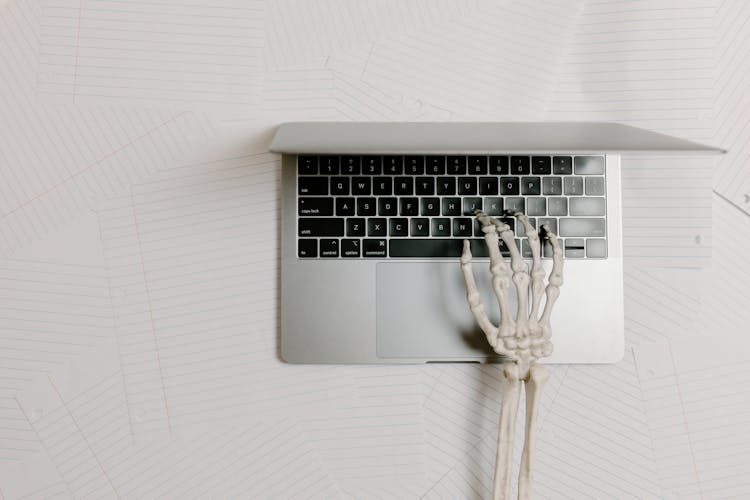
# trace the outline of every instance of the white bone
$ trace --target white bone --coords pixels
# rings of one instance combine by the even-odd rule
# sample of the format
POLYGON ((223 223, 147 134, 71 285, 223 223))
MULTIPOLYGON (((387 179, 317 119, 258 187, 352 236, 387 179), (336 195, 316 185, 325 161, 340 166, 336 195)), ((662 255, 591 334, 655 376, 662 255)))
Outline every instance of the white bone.
POLYGON ((511 256, 512 279, 516 286, 517 292, 517 301, 518 305, 516 321, 517 329, 522 335, 518 336, 518 341, 522 342, 527 336, 528 295, 529 281, 529 276, 528 269, 515 242, 514 234, 507 225, 500 223, 506 228, 500 231, 500 235, 509 251, 511 256))
POLYGON ((549 281, 546 290, 546 299, 545 307, 540 322, 544 325, 549 325, 552 309, 559 295, 559 290, 563 283, 563 255, 562 248, 560 247, 555 234, 550 231, 548 226, 545 225, 544 228, 547 234, 547 237, 553 249, 553 266, 549 277, 549 281))
POLYGON ((524 380, 526 397, 525 433, 524 446, 519 473, 518 492, 518 500, 527 500, 531 499, 533 476, 532 466, 536 440, 536 423, 541 395, 544 386, 550 375, 549 371, 544 366, 534 364, 530 366, 528 378, 524 380))
MULTIPOLYGON (((509 284, 506 265, 499 249, 499 238, 497 232, 497 228, 493 222, 493 219, 482 212, 478 210, 477 217, 481 223, 490 258, 490 270, 492 278, 493 289, 497 298, 500 311, 500 335, 505 337, 513 334, 514 322, 511 315, 507 292, 509 284)), ((504 224, 503 231, 509 230, 508 226, 504 224)))
POLYGON ((532 227, 525 215, 518 213, 515 214, 518 221, 524 226, 528 241, 531 250, 533 262, 531 271, 532 289, 532 300, 531 309, 528 316, 530 320, 536 322, 537 320, 538 311, 544 289, 544 278, 545 274, 541 261, 541 246, 539 237, 536 230, 532 227))
POLYGON ((470 309, 494 350, 508 359, 502 366, 503 392, 498 433, 498 445, 493 490, 493 500, 508 499, 515 421, 517 416, 521 381, 526 385, 526 415, 525 442, 519 478, 519 499, 529 499, 531 495, 533 457, 536 437, 534 430, 542 388, 549 376, 549 371, 535 364, 538 359, 550 355, 552 351, 550 318, 551 312, 563 282, 563 254, 556 237, 545 224, 543 228, 553 250, 553 264, 546 289, 546 303, 540 319, 536 319, 543 286, 544 273, 541 264, 541 245, 537 235, 523 214, 515 214, 520 223, 524 224, 532 252, 533 261, 531 274, 533 279, 531 313, 527 319, 529 272, 515 243, 514 234, 507 225, 477 210, 476 215, 481 223, 490 255, 490 269, 493 285, 501 312, 500 328, 495 327, 488 318, 480 299, 472 269, 470 243, 465 239, 461 263, 470 309), (511 318, 506 291, 508 287, 507 270, 498 246, 498 233, 510 251, 513 279, 518 291, 518 309, 516 319, 511 318))
POLYGON ((505 500, 509 498, 511 464, 512 463, 513 440, 515 432, 515 425, 520 397, 521 384, 519 367, 513 363, 505 363, 502 370, 503 392, 499 423, 495 470, 493 488, 493 500, 505 500))

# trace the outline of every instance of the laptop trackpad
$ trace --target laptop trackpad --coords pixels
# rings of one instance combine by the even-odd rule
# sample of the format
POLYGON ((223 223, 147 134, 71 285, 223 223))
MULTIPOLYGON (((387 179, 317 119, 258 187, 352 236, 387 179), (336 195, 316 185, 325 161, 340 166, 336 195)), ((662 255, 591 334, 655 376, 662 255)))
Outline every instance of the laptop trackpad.
MULTIPOLYGON (((458 260, 454 262, 403 262, 381 263, 377 265, 377 293, 376 298, 377 320, 377 356, 385 358, 417 358, 438 360, 484 358, 494 354, 481 330, 477 326, 468 306, 464 281, 458 260)), ((486 268, 488 261, 474 261, 475 279, 488 315, 494 324, 498 324, 498 310, 497 301, 491 287, 491 277, 486 268)), ((512 309, 516 308, 515 287, 511 286, 509 290, 512 309)))

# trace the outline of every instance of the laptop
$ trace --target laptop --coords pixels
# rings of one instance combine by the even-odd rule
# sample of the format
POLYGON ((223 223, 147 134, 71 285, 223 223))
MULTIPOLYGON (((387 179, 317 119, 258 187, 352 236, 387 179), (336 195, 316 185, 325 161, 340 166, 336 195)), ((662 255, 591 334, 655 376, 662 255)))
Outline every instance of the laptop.
MULTIPOLYGON (((474 272, 486 310, 494 323, 499 323, 497 303, 491 288, 486 245, 474 213, 478 209, 511 225, 524 258, 532 257, 522 228, 508 213, 524 212, 536 228, 547 225, 557 234, 565 255, 564 283, 551 320, 554 352, 544 363, 610 363, 622 359, 624 348, 622 209, 620 172, 622 154, 720 154, 719 149, 628 126, 611 123, 373 123, 311 122, 282 124, 276 132, 270 151, 282 154, 281 213, 281 356, 289 363, 375 363, 502 362, 491 349, 469 310, 459 259, 464 239, 469 239, 474 257, 474 272)), ((544 247, 543 264, 547 275, 551 267, 550 248, 544 247)), ((511 301, 516 302, 514 287, 510 287, 511 301)))

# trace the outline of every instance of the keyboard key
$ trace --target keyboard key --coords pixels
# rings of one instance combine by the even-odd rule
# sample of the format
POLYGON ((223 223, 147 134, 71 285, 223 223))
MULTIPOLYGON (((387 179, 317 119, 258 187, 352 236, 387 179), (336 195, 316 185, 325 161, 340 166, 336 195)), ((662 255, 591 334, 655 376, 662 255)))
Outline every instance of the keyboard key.
POLYGON ((604 174, 605 162, 603 156, 576 156, 574 160, 574 169, 576 175, 600 175, 604 174))
POLYGON ((366 223, 364 218, 346 218, 346 235, 351 237, 356 236, 365 236, 366 232, 366 223))
POLYGON ((534 175, 548 175, 552 173, 551 160, 550 156, 533 156, 531 162, 531 173, 534 175))
POLYGON ((605 199, 600 197, 582 197, 578 198, 571 198, 569 201, 569 209, 570 215, 579 216, 601 216, 605 215, 605 199))
POLYGON ((355 199, 348 197, 340 197, 336 199, 336 216, 355 216, 355 199))
POLYGON ((453 236, 462 237, 468 237, 472 236, 473 219, 469 218, 454 218, 452 222, 453 232, 453 236))
POLYGON ((509 197, 504 199, 505 206, 505 210, 511 213, 519 212, 521 213, 525 213, 525 202, 524 198, 520 197, 509 197))
POLYGON ((438 195, 456 195, 456 177, 439 177, 436 182, 438 195))
MULTIPOLYGON (((461 257, 463 250, 463 239, 441 239, 434 238, 430 239, 390 239, 389 244, 389 255, 392 257, 416 257, 420 258, 439 257, 461 257)), ((469 239, 472 255, 477 258, 488 257, 489 253, 485 239, 474 238, 476 239, 469 239)), ((502 254, 507 257, 509 253, 501 239, 498 245, 502 254)))
POLYGON ((320 239, 320 257, 339 257, 339 241, 336 239, 320 239))
POLYGON ((362 159, 362 174, 367 175, 381 175, 381 158, 378 156, 364 156, 362 159))
POLYGON ((586 256, 590 258, 603 258, 607 256, 607 249, 606 240, 602 239, 586 239, 586 256))
POLYGON ((387 257, 387 240, 383 239, 364 239, 362 242, 362 247, 363 257, 387 257))
POLYGON ((439 198, 433 197, 428 198, 422 198, 420 202, 420 214, 424 216, 433 216, 440 215, 440 202, 439 198))
POLYGON ((391 197, 378 198, 378 215, 383 216, 393 216, 397 215, 397 207, 398 205, 397 198, 391 197))
POLYGON ((564 189, 565 195, 583 195, 583 177, 564 177, 564 189))
POLYGON ((560 235, 566 237, 570 236, 587 237, 605 237, 605 219, 601 218, 560 218, 559 225, 560 235))
POLYGON ((507 156, 491 156, 489 159, 489 171, 490 175, 508 175, 509 171, 509 162, 507 156))
POLYGON ((403 158, 400 156, 383 156, 383 168, 384 174, 389 175, 402 175, 403 171, 403 158))
POLYGON ((553 216, 563 216, 567 215, 567 199, 560 197, 549 197, 548 200, 548 215, 553 216))
MULTIPOLYGON (((518 228, 516 235, 518 237, 524 237, 528 236, 526 232, 525 227, 523 224, 519 224, 517 230, 518 228)), ((529 223, 530 223, 533 228, 536 228, 537 220, 536 218, 528 218, 529 223)))
POLYGON ((347 155, 341 157, 341 166, 340 170, 342 175, 360 175, 360 156, 355 156, 347 155))
POLYGON ((299 175, 316 175, 318 172, 318 158, 315 156, 298 156, 298 171, 299 175))
POLYGON ((371 177, 353 177, 351 180, 351 195, 371 195, 371 177))
POLYGON ((367 220, 367 236, 386 236, 387 228, 386 224, 387 219, 383 218, 371 218, 367 220))
POLYGON ((323 237, 344 236, 344 219, 330 218, 316 218, 307 217, 298 219, 298 236, 319 236, 323 237))
POLYGON ((298 257, 304 258, 317 257, 318 243, 316 239, 298 239, 298 257))
POLYGON ((434 195, 434 177, 416 177, 415 182, 415 194, 420 195, 434 195))
POLYGON ((542 216, 546 215, 546 198, 540 197, 528 197, 527 200, 527 209, 526 214, 530 216, 542 216))
POLYGON ((330 191, 332 195, 349 195, 349 177, 330 177, 330 191))
POLYGON ((447 156, 446 160, 447 166, 447 171, 448 175, 466 175, 466 156, 447 156))
POLYGON ((328 195, 328 177, 298 177, 298 194, 303 195, 328 195))
POLYGON ((395 177, 393 182, 394 194, 397 195, 410 195, 414 194, 414 185, 412 177, 395 177))
POLYGON ((414 216, 419 215, 419 202, 417 198, 411 197, 406 198, 399 198, 399 215, 404 216, 414 216))
POLYGON ((463 215, 467 215, 474 216, 477 210, 482 210, 482 198, 476 197, 467 197, 463 199, 463 209, 462 211, 463 215))
POLYGON ((319 159, 319 167, 321 175, 339 175, 339 156, 321 156, 319 159))
POLYGON ((565 240, 565 258, 584 258, 584 240, 577 238, 569 238, 565 240))
POLYGON ((520 191, 519 190, 519 177, 500 177, 500 195, 518 195, 520 191))
POLYGON ((357 198, 357 216, 370 216, 375 215, 376 211, 376 198, 357 198))
POLYGON ((301 216, 329 216, 333 215, 333 199, 329 198, 313 197, 315 198, 301 197, 298 200, 298 214, 301 216))
POLYGON ((541 177, 525 177, 521 179, 521 193, 525 195, 537 195, 541 194, 541 177))
POLYGON ((530 172, 530 161, 528 156, 511 156, 510 163, 510 175, 528 175, 530 172))
POLYGON ((424 156, 405 156, 404 161, 405 173, 408 175, 424 175, 424 156))
POLYGON ((498 177, 479 177, 479 194, 484 196, 489 195, 498 195, 498 177))
POLYGON ((477 195, 477 177, 458 177, 458 195, 477 195))
POLYGON ((503 214, 504 207, 502 198, 496 197, 489 197, 484 199, 484 210, 487 215, 494 216, 498 216, 503 214))
POLYGON ((468 175, 487 175, 488 171, 488 160, 486 156, 468 156, 468 175))
POLYGON ((562 177, 544 177, 542 180, 542 193, 545 195, 562 195, 562 177))
POLYGON ((585 189, 586 195, 602 196, 605 195, 605 181, 604 177, 585 177, 585 189))
POLYGON ((555 218, 542 218, 538 219, 539 228, 543 227, 545 225, 549 227, 550 231, 556 235, 558 234, 557 229, 557 219, 555 218))
POLYGON ((553 159, 553 173, 556 175, 567 175, 572 174, 572 158, 568 156, 555 156, 553 159))
POLYGON ((457 216, 462 214, 462 207, 460 198, 442 198, 442 215, 447 216, 457 216))
POLYGON ((373 182, 372 191, 374 195, 392 195, 392 177, 374 177, 373 182))
POLYGON ((445 175, 445 156, 426 156, 426 165, 425 172, 429 175, 445 175))
POLYGON ((430 228, 429 223, 429 219, 425 218, 413 218, 410 222, 410 234, 413 236, 429 236, 429 230, 430 228))
POLYGON ((360 257, 360 239, 341 239, 341 256, 347 258, 356 258, 360 257))
POLYGON ((398 237, 401 236, 408 236, 408 219, 404 218, 390 218, 389 221, 389 235, 398 237))
POLYGON ((431 221, 431 236, 451 236, 451 220, 448 218, 432 218, 431 221))

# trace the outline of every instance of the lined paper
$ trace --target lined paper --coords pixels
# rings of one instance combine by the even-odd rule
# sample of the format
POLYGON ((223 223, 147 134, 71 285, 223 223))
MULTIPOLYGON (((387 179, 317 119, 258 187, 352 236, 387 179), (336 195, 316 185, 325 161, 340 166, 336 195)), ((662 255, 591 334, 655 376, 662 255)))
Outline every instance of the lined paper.
POLYGON ((750 371, 744 358, 747 346, 747 339, 742 334, 728 333, 722 336, 721 342, 712 342, 704 336, 699 336, 640 346, 635 350, 656 458, 656 463, 665 498, 739 498, 745 496, 750 485, 747 473, 747 454, 750 450, 750 436, 747 431, 746 416, 750 409, 747 386, 750 381, 750 371), (707 344, 711 346, 710 355, 706 351, 707 344))
POLYGON ((250 106, 257 96, 262 68, 264 2, 227 0, 204 5, 182 0, 168 0, 160 2, 133 2, 117 0, 42 0, 43 16, 41 21, 38 91, 55 102, 98 104, 124 104, 140 107, 216 110, 231 112, 250 106))
POLYGON ((243 419, 247 412, 326 411, 326 404, 352 388, 336 374, 334 367, 287 366, 278 358, 277 337, 278 305, 273 292, 278 282, 277 230, 279 169, 277 157, 261 152, 206 163, 178 166, 146 183, 133 185, 131 193, 101 206, 99 213, 103 240, 112 291, 117 333, 123 358, 122 367, 130 397, 131 416, 143 413, 148 416, 132 423, 137 436, 158 435, 186 425, 229 419, 243 419))
MULTIPOLYGON (((0 498, 278 497, 289 498, 486 498, 490 495, 501 393, 498 366, 301 366, 284 364, 278 356, 278 258, 279 160, 266 151, 275 126, 290 120, 614 120, 725 147, 731 152, 721 159, 677 157, 623 158, 626 342, 625 361, 612 366, 554 366, 542 399, 534 492, 541 498, 742 498, 749 492, 744 466, 749 440, 741 424, 747 409, 747 374, 738 355, 745 352, 750 271, 743 262, 748 234, 746 116, 748 5, 738 0, 641 1, 461 2, 224 1, 205 6, 189 1, 33 0, 2 3, 0 10, 0 378, 0 498)), ((521 454, 523 418, 516 427, 514 474, 521 454)))

